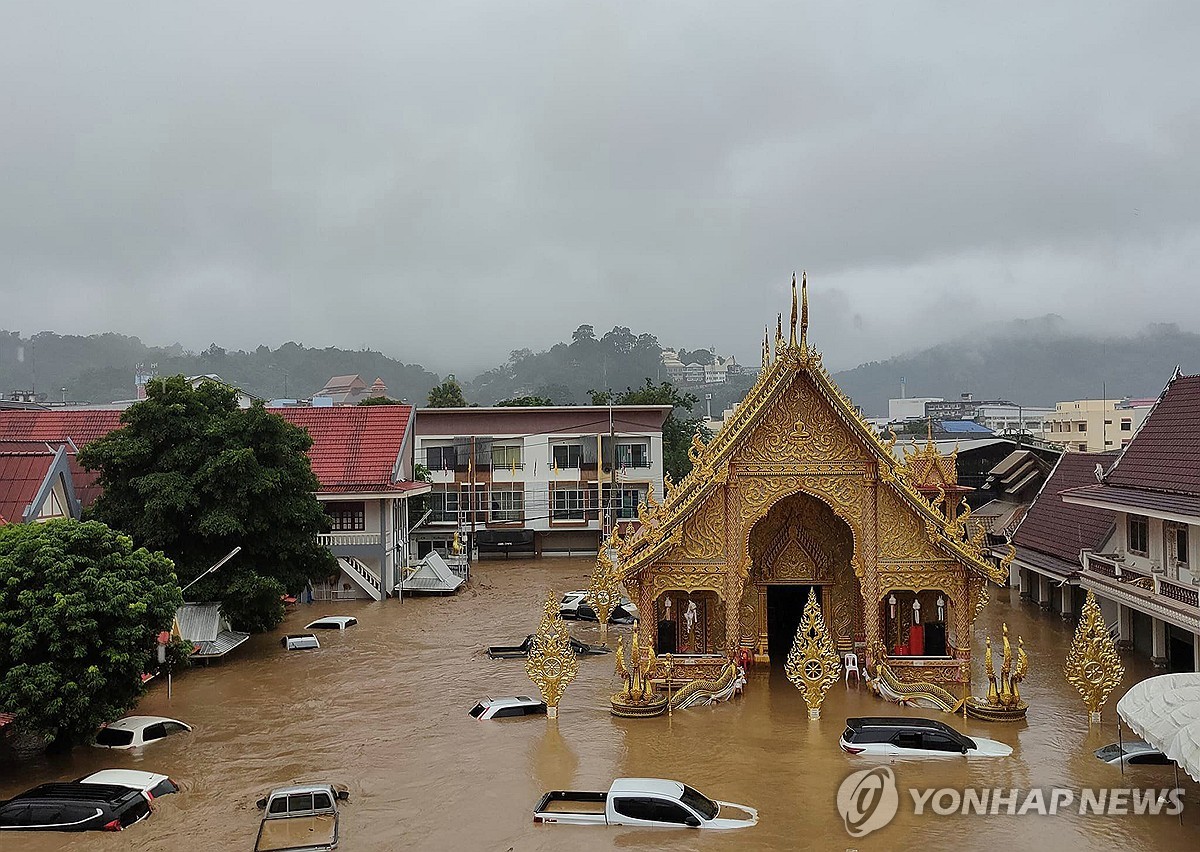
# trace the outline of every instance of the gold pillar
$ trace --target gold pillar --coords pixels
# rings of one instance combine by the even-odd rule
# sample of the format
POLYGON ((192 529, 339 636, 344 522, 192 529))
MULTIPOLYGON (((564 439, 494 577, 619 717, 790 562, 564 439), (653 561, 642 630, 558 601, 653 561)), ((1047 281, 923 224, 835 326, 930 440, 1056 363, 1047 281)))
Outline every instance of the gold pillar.
POLYGON ((757 588, 758 603, 756 607, 756 621, 757 631, 754 654, 755 662, 770 663, 769 651, 768 606, 768 587, 760 584, 757 588))

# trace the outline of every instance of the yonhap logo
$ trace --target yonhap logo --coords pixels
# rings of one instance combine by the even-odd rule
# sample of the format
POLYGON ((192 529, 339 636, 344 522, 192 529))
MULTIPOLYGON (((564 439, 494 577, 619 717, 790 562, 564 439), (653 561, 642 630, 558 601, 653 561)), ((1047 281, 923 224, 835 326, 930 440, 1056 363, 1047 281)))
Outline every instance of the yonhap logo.
POLYGON ((877 767, 852 773, 844 780, 838 789, 836 801, 847 831, 854 838, 865 836, 888 825, 896 815, 899 805, 899 798, 893 771, 888 767, 877 767))

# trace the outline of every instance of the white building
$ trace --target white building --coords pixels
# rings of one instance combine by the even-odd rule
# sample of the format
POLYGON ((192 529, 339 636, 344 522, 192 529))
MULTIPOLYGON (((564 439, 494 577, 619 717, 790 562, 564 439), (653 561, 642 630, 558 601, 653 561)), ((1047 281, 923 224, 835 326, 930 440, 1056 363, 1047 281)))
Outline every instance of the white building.
POLYGON ((1200 376, 1175 375, 1136 433, 1111 467, 1096 470, 1098 482, 1061 492, 1065 503, 1112 512, 1114 533, 1101 547, 1084 550, 1079 585, 1095 592, 1110 623, 1114 623, 1124 644, 1149 655, 1155 664, 1177 671, 1200 671, 1200 456, 1196 453, 1200 387, 1200 376))
POLYGON ((671 406, 565 406, 559 407, 429 408, 417 412, 415 460, 429 469, 433 480, 429 516, 412 532, 419 558, 434 549, 444 552, 450 548, 455 532, 481 552, 596 553, 613 514, 620 525, 637 522, 637 507, 651 487, 661 500, 663 492, 663 424, 671 410, 671 406))
POLYGON ((925 415, 925 403, 930 402, 941 402, 944 398, 924 397, 915 397, 911 398, 889 399, 888 422, 895 422, 916 419, 923 419, 925 415))
POLYGON ((1005 402, 983 402, 976 407, 975 420, 986 427, 999 433, 1014 432, 1022 432, 1041 437, 1048 428, 1048 419, 1055 413, 1055 409, 1039 407, 1027 407, 1005 402))
POLYGON ((1057 403, 1054 411, 1046 414, 1043 438, 1048 442, 1058 444, 1069 450, 1100 452, 1120 449, 1129 444, 1150 410, 1155 400, 1084 399, 1057 403))

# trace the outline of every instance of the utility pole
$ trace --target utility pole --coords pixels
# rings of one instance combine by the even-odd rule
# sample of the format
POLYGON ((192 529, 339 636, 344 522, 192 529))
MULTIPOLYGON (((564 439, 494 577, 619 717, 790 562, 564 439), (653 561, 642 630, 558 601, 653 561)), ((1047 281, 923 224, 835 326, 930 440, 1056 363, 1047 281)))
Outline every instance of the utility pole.
MULTIPOLYGON (((616 528, 617 516, 614 500, 616 496, 616 458, 615 427, 614 422, 612 396, 610 390, 609 401, 610 451, 610 484, 609 507, 609 535, 616 528)), ((604 537, 602 533, 602 546, 604 537)))

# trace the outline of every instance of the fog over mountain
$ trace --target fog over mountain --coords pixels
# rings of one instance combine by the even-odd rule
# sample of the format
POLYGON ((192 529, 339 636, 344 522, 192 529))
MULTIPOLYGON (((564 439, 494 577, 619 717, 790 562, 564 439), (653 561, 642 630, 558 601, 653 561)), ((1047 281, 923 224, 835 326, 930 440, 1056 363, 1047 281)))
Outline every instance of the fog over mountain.
POLYGON ((313 1, 87 4, 7 3, 0 33, 0 98, 7 120, 0 138, 0 328, 77 334, 116 331, 202 350, 215 340, 231 351, 287 342, 374 349, 416 360, 439 372, 485 370, 519 348, 548 349, 575 325, 651 327, 662 340, 712 346, 753 362, 761 327, 786 308, 791 270, 807 267, 812 282, 813 336, 835 369, 967 335, 1017 317, 1055 313, 1083 332, 1127 334, 1159 321, 1200 330, 1200 300, 1191 297, 1200 249, 1200 87, 1200 5, 1193 2, 957 4, 941 3, 530 3, 510 0, 333 4, 313 1))

